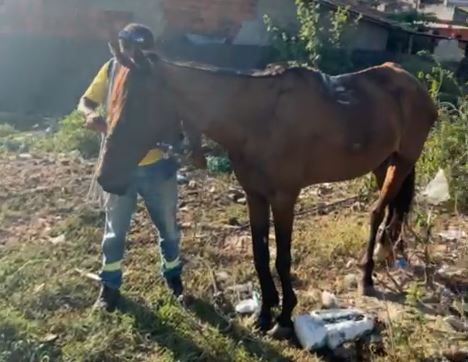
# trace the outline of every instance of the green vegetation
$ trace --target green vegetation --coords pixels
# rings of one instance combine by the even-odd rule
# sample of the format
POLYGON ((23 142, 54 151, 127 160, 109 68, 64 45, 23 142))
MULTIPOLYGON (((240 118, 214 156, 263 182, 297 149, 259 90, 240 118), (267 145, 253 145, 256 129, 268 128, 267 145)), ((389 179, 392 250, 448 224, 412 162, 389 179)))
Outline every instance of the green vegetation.
POLYGON ((439 168, 444 169, 449 181, 451 195, 455 202, 457 209, 466 210, 468 206, 468 98, 461 100, 458 109, 452 105, 441 103, 439 110, 439 120, 433 129, 427 142, 423 153, 418 165, 418 173, 422 179, 421 181, 425 183, 436 174, 439 168))
POLYGON ((37 140, 36 145, 38 148, 46 151, 63 152, 70 152, 75 150, 79 151, 82 156, 86 158, 94 157, 98 155, 100 141, 97 133, 84 128, 84 116, 76 110, 69 115, 63 118, 58 125, 58 131, 52 135, 41 138, 37 140))
MULTIPOLYGON (((40 192, 42 206, 49 209, 46 218, 51 219, 62 214, 62 220, 52 223, 51 231, 43 230, 33 238, 28 238, 29 224, 15 236, 19 239, 3 246, 0 264, 0 361, 265 361, 319 361, 318 357, 301 350, 287 342, 278 342, 251 332, 252 319, 236 316, 232 321, 233 306, 239 299, 238 294, 228 292, 228 287, 252 281, 258 289, 249 238, 244 245, 235 242, 248 233, 230 229, 227 234, 222 221, 237 217, 242 224, 247 218, 245 206, 232 203, 227 206, 216 203, 216 197, 226 192, 231 183, 219 178, 196 189, 182 190, 182 199, 188 203, 189 213, 198 214, 199 227, 195 222, 185 231, 182 244, 186 267, 184 275, 188 289, 196 299, 190 310, 183 310, 170 297, 158 272, 159 266, 152 226, 143 222, 147 216, 139 209, 136 226, 131 234, 125 260, 123 293, 125 298, 118 313, 108 314, 91 310, 98 291, 97 283, 81 274, 77 269, 94 272, 99 269, 100 246, 103 219, 101 214, 91 209, 80 207, 82 200, 79 194, 70 193, 65 200, 74 213, 63 214, 52 206, 54 199, 40 192), (211 187, 217 188, 215 194, 207 191, 191 199, 186 192, 198 192, 211 187), (58 235, 63 235, 62 241, 54 243, 58 235)), ((346 208, 324 215, 308 215, 297 220, 293 253, 293 275, 300 302, 297 313, 319 308, 320 289, 347 291, 339 282, 346 273, 355 272, 345 264, 358 257, 367 234, 368 210, 354 211, 346 208)), ((413 361, 415 356, 422 359, 432 357, 450 345, 450 333, 438 334, 427 328, 428 323, 417 323, 413 315, 402 311, 391 319, 393 328, 387 328, 383 336, 386 355, 372 357, 372 361, 413 361)), ((349 295, 363 307, 372 310, 377 302, 384 310, 387 301, 376 302, 366 307, 365 300, 358 300, 353 289, 349 295)), ((420 299, 422 291, 416 295, 412 283, 408 287, 410 303, 414 294, 420 299)), ((348 186, 338 185, 331 195, 335 197, 348 186)), ((30 199, 24 199, 23 206, 31 209, 30 199)), ((13 205, 17 195, 11 193, 9 205, 13 205)))
MULTIPOLYGON (((140 205, 130 237, 125 260, 123 293, 125 298, 118 313, 108 314, 91 310, 99 286, 83 272, 96 272, 100 267, 100 244, 104 219, 101 211, 83 204, 92 168, 78 160, 52 157, 56 154, 78 150, 85 157, 96 156, 100 137, 82 127, 84 120, 76 111, 59 122, 57 131, 50 134, 38 132, 19 132, 9 125, 0 125, 0 168, 2 172, 0 196, 0 362, 41 361, 320 361, 319 357, 304 351, 287 342, 279 342, 252 332, 252 318, 233 316, 233 305, 241 299, 238 293, 229 291, 229 287, 250 282, 258 289, 248 230, 232 225, 246 225, 248 221, 246 206, 230 200, 229 191, 238 186, 232 177, 219 174, 230 171, 231 167, 221 151, 208 159, 209 170, 218 173, 209 177, 189 175, 196 182, 179 188, 184 206, 179 213, 183 229, 182 254, 185 261, 184 277, 187 289, 196 298, 190 309, 184 310, 171 299, 158 272, 159 268, 154 231, 140 205), (33 162, 16 161, 12 154, 37 151, 33 162)), ((365 350, 365 357, 372 361, 440 361, 440 352, 451 347, 467 347, 466 339, 446 327, 438 316, 425 315, 417 308, 434 292, 427 287, 423 276, 405 271, 399 286, 407 293, 396 301, 359 298, 354 289, 344 285, 343 279, 359 272, 356 266, 368 234, 368 201, 375 199, 375 181, 368 175, 356 181, 305 190, 299 201, 292 252, 293 262, 293 282, 300 303, 294 313, 303 313, 320 307, 320 290, 334 291, 345 305, 353 304, 364 310, 377 313, 385 323, 383 334, 383 355, 365 350), (338 200, 345 200, 360 194, 358 201, 308 213, 317 205, 332 205, 338 200)), ((442 167, 448 175, 452 195, 459 211, 468 205, 468 99, 458 87, 451 72, 436 63, 426 54, 421 54, 404 65, 424 82, 440 108, 440 119, 433 129, 418 165, 418 183, 423 187, 442 167)), ((344 24, 357 24, 346 8, 341 8, 332 14, 327 27, 319 23, 317 3, 298 1, 299 32, 289 36, 265 18, 280 59, 318 67, 328 72, 340 73, 352 66, 344 38, 344 24)), ((443 254, 431 253, 429 266, 434 269, 447 264, 447 242, 428 237, 425 245, 409 240, 412 259, 427 252, 426 248, 444 247, 443 254)), ((453 216, 440 215, 429 221, 435 233, 461 221, 453 216)), ((427 228, 427 209, 417 208, 414 216, 415 232, 423 233, 427 228)), ((377 270, 379 287, 391 294, 396 279, 386 278, 385 271, 377 270)), ((455 254, 466 261, 466 249, 454 246, 455 254)), ((271 235, 272 266, 276 249, 271 235)))
MULTIPOLYGON (((402 66, 424 82, 433 99, 440 105, 440 118, 431 133, 418 166, 419 181, 424 184, 434 177, 439 168, 443 168, 448 175, 452 193, 458 208, 468 208, 468 99, 465 95, 466 89, 459 85, 454 76, 453 72, 435 61, 429 53, 423 51, 414 56, 405 57, 402 66)), ((273 46, 276 50, 278 61, 289 61, 293 65, 307 65, 315 67, 327 73, 342 73, 353 69, 350 53, 344 45, 344 39, 352 34, 360 19, 352 19, 348 9, 341 7, 334 11, 330 11, 329 20, 324 22, 320 13, 320 5, 315 1, 296 0, 299 29, 297 34, 292 35, 287 33, 274 25, 269 17, 265 17, 266 26, 271 35, 273 46)), ((375 190, 375 184, 370 178, 364 177, 362 183, 362 193, 367 194, 375 190)), ((406 14, 412 19, 413 14, 406 14)))
POLYGON ((305 65, 317 68, 331 74, 341 73, 352 69, 350 51, 345 44, 349 43, 359 19, 358 17, 352 17, 347 7, 338 7, 335 11, 331 11, 329 18, 325 19, 320 15, 320 4, 316 1, 296 0, 297 12, 297 17, 299 24, 299 28, 296 34, 290 34, 274 24, 269 16, 265 15, 264 20, 271 37, 272 45, 276 52, 277 61, 286 61, 293 65, 305 65))
POLYGON ((207 159, 207 164, 208 170, 212 172, 223 173, 229 173, 233 170, 232 169, 229 159, 225 156, 208 156, 207 159))
POLYGON ((90 158, 98 156, 100 142, 99 137, 95 132, 83 128, 84 122, 83 117, 77 110, 70 114, 59 121, 57 131, 52 133, 46 133, 42 131, 17 132, 12 125, 6 124, 0 125, 0 151, 11 151, 24 152, 31 151, 65 153, 75 151, 79 151, 80 155, 85 158, 90 158))

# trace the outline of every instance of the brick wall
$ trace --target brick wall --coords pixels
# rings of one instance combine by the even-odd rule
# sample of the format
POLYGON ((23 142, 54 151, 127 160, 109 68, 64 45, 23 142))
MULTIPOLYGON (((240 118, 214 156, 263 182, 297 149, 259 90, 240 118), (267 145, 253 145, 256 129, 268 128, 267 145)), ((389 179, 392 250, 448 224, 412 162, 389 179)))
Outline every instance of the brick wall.
POLYGON ((231 44, 241 44, 241 48, 225 44, 210 44, 204 47, 192 46, 179 49, 174 53, 185 55, 189 58, 225 66, 248 68, 264 64, 269 55, 264 49, 256 46, 264 43, 266 38, 262 17, 266 13, 276 12, 279 18, 284 16, 286 4, 294 4, 293 0, 0 0, 0 80, 0 111, 28 114, 64 114, 76 107, 79 97, 104 61, 110 57, 106 44, 111 34, 115 35, 118 29, 131 20, 147 24, 152 28, 156 36, 177 35, 191 33, 229 39, 231 44), (19 80, 17 74, 23 74, 19 80))
POLYGON ((256 10, 257 4, 257 0, 164 0, 162 5, 166 21, 166 33, 194 33, 228 38, 233 39, 239 31, 243 22, 254 19, 258 16, 256 10))
POLYGON ((82 2, 76 2, 71 4, 62 0, 5 0, 0 5, 0 34, 7 35, 57 36, 63 38, 87 38, 107 40, 111 34, 116 32, 133 19, 133 12, 125 11, 118 11, 110 9, 99 9, 82 2))

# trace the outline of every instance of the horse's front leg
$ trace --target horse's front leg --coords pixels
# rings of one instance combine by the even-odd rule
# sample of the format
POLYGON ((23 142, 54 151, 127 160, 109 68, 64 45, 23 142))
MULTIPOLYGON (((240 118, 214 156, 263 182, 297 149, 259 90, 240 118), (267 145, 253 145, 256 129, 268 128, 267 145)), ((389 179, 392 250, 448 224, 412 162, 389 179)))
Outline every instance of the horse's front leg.
POLYGON ((293 290, 290 273, 291 265, 291 244, 294 215, 294 206, 298 195, 298 191, 297 194, 292 194, 280 195, 272 202, 272 206, 275 228, 277 250, 276 267, 281 281, 283 294, 282 307, 282 311, 277 319, 277 323, 271 331, 272 336, 279 339, 292 337, 293 331, 293 324, 291 318, 292 313, 297 303, 297 298, 293 290))
POLYGON ((279 304, 279 299, 277 290, 276 290, 269 266, 269 250, 268 246, 269 224, 270 205, 264 197, 258 194, 247 192, 247 198, 253 245, 253 249, 255 268, 257 272, 259 279, 262 295, 262 303, 260 312, 257 317, 256 326, 262 331, 266 331, 270 329, 272 325, 272 317, 271 308, 279 304))

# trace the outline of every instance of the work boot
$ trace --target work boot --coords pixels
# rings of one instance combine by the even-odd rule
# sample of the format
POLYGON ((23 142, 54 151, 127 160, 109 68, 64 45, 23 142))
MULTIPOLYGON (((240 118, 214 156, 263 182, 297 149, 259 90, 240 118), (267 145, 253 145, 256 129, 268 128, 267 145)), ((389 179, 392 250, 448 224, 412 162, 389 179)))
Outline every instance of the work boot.
POLYGON ((176 276, 178 277, 173 277, 166 280, 166 283, 168 287, 172 292, 175 298, 176 298, 179 303, 184 304, 184 293, 183 295, 184 290, 182 281, 180 276, 176 276))
POLYGON ((99 295, 95 303, 95 308, 99 308, 108 312, 113 312, 116 308, 120 298, 120 291, 117 289, 113 289, 107 286, 103 285, 101 288, 99 295))

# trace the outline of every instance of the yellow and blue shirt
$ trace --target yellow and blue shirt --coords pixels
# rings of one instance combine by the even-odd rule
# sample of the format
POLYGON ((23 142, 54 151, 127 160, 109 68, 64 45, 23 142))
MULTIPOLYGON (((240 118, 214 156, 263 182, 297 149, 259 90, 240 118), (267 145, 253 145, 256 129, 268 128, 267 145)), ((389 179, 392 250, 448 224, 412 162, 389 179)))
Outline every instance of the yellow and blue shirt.
MULTIPOLYGON (((108 94, 109 78, 109 68, 112 61, 108 61, 102 66, 92 82, 82 97, 85 97, 90 100, 98 104, 102 105, 106 100, 108 94)), ((144 166, 152 164, 162 159, 163 155, 163 151, 158 148, 153 148, 148 151, 144 158, 140 161, 139 166, 144 166)))

